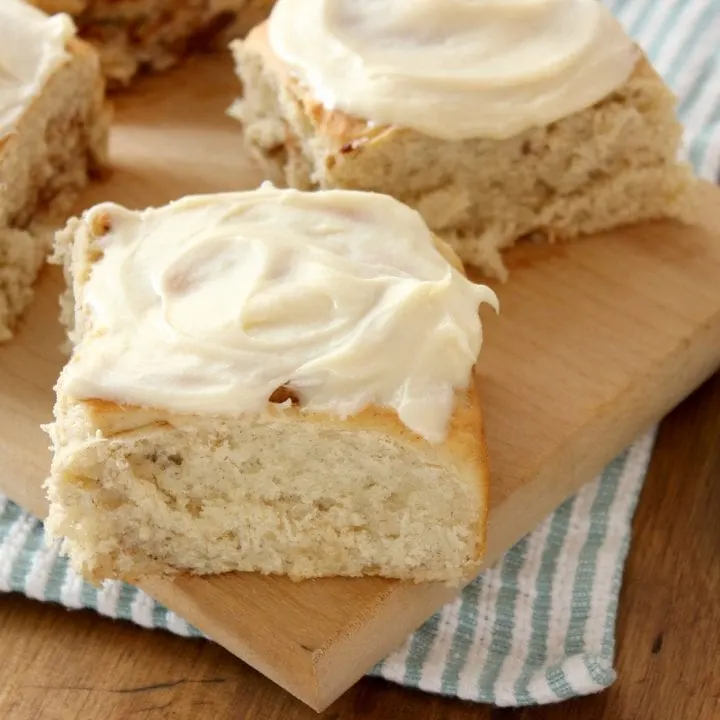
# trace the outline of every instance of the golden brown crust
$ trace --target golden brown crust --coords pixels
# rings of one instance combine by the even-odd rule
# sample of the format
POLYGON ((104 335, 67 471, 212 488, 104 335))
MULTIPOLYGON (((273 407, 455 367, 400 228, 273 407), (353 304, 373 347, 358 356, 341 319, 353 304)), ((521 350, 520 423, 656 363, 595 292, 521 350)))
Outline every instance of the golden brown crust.
MULTIPOLYGON (((297 405, 278 407, 273 403, 267 404, 266 413, 268 417, 288 422, 309 422, 335 425, 351 431, 370 431, 391 436, 419 449, 445 450, 448 455, 472 465, 485 465, 486 461, 484 449, 478 446, 477 438, 482 436, 482 420, 478 392, 473 383, 469 389, 456 392, 456 406, 448 428, 447 438, 442 445, 433 445, 407 427, 391 409, 374 406, 369 407, 354 415, 344 419, 327 413, 317 412, 307 412, 297 405)), ((171 425, 188 424, 197 416, 156 408, 147 408, 131 405, 124 405, 100 399, 88 399, 76 401, 84 407, 93 425, 106 437, 112 437, 152 425, 171 425)), ((227 417, 220 415, 212 417, 227 417)))
POLYGON ((372 126, 365 120, 338 110, 328 110, 304 89, 281 59, 273 51, 268 40, 267 22, 263 22, 251 31, 244 42, 246 49, 261 56, 265 67, 275 73, 285 85, 293 89, 293 93, 302 103, 307 116, 312 120, 316 132, 331 137, 342 147, 347 145, 347 153, 355 149, 354 143, 359 141, 363 142, 396 129, 386 125, 372 126))
POLYGON ((51 14, 62 12, 70 14, 77 14, 83 11, 87 4, 87 0, 30 0, 31 3, 46 13, 51 14))

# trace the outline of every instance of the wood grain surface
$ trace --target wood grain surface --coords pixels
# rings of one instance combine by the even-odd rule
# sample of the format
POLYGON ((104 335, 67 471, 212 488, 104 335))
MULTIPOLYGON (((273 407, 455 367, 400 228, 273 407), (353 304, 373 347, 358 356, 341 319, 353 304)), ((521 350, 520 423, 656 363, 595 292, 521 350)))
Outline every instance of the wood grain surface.
MULTIPOLYGON (((700 192, 700 211, 693 227, 672 223, 645 224, 567 245, 521 248, 511 256, 511 280, 498 289, 503 310, 499 318, 488 317, 479 374, 493 474, 487 560, 494 560, 647 427, 707 378, 720 363, 720 192, 708 186, 700 192)), ((446 587, 417 586, 374 579, 350 580, 336 579, 294 584, 285 579, 231 574, 219 577, 153 581, 144 586, 157 598, 314 707, 324 708, 450 596, 446 587)), ((81 206, 110 199, 135 207, 161 203, 189 192, 206 192, 254 186, 260 177, 243 153, 238 126, 223 114, 238 88, 227 61, 205 58, 161 78, 149 79, 120 99, 112 142, 115 171, 109 181, 92 186, 81 206)), ((16 341, 0 349, 0 483, 6 493, 40 515, 45 506, 40 486, 48 467, 47 440, 38 427, 50 418, 53 383, 63 359, 56 349, 62 335, 56 323, 57 277, 46 273, 28 321, 16 341)), ((130 628, 112 629, 128 639, 125 653, 116 657, 113 639, 95 646, 81 623, 102 624, 75 614, 61 633, 69 650, 77 632, 88 641, 87 682, 122 688, 123 663, 154 668, 143 656, 151 642, 130 628)), ((184 661, 177 653, 219 654, 219 649, 168 640, 172 663, 184 661)), ((245 680, 213 683, 212 697, 234 696, 245 680)), ((47 671, 65 673, 67 657, 57 656, 47 671)))
POLYGON ((720 714, 720 494, 720 374, 679 407, 663 423, 635 519, 633 537, 621 595, 617 633, 617 682, 606 692, 557 705, 516 710, 501 710, 409 690, 377 679, 364 679, 319 716, 217 645, 207 641, 187 640, 100 617, 88 611, 69 611, 14 595, 0 596, 0 636, 3 648, 0 669, 0 718, 11 720, 289 720, 504 720, 717 720, 720 714))

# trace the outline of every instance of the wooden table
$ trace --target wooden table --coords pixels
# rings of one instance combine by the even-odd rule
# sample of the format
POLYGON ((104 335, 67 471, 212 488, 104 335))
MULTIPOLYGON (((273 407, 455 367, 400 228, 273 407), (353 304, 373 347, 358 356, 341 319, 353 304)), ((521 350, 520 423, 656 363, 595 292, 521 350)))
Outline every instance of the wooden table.
MULTIPOLYGON (((608 692, 554 706, 516 710, 502 710, 424 694, 374 679, 364 679, 320 716, 328 720, 445 720, 521 718, 525 720, 717 720, 720 716, 720 373, 665 419, 635 519, 632 545, 619 608, 617 682, 608 692)), ((184 639, 108 620, 87 611, 71 612, 14 595, 1 595, 0 600, 0 718, 11 720, 303 720, 319 716, 211 642, 184 639)))

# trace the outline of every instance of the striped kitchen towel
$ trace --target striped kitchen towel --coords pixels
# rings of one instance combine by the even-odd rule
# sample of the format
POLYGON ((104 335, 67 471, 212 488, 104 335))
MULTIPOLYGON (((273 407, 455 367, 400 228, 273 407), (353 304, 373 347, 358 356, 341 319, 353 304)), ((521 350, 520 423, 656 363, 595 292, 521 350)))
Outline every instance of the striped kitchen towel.
MULTIPOLYGON (((634 509, 650 457, 653 433, 637 442, 509 552, 373 670, 372 674, 423 690, 501 705, 544 703, 598 691, 613 682, 614 629, 617 603, 634 509)), ((703 177, 716 179, 720 165, 720 0, 606 0, 681 98, 680 113, 687 129, 686 148, 690 161, 703 177)), ((104 615, 187 636, 201 636, 196 629, 137 589, 111 581, 98 590, 84 583, 58 554, 57 545, 46 549, 42 524, 0 495, 0 590, 21 592, 32 598, 60 603, 71 608, 90 607, 104 615)))
MULTIPOLYGON (((614 625, 623 567, 628 547, 631 520, 652 449, 652 432, 625 452, 602 473, 516 545, 494 567, 486 571, 373 670, 371 674, 423 690, 503 705, 546 703, 601 690, 613 682, 614 625)), ((202 633, 144 593, 122 582, 106 582, 100 590, 86 583, 70 569, 66 558, 58 554, 58 543, 46 548, 42 523, 0 495, 0 591, 16 591, 39 600, 57 602, 71 608, 91 608, 109 617, 132 621, 147 628, 162 628, 180 635, 202 637, 202 633)))
POLYGON ((429 691, 506 706, 551 702, 601 690, 613 682, 614 625, 623 567, 629 544, 631 520, 650 457, 653 432, 634 445, 513 548, 496 565, 482 574, 454 601, 447 605, 372 672, 378 676, 429 691))

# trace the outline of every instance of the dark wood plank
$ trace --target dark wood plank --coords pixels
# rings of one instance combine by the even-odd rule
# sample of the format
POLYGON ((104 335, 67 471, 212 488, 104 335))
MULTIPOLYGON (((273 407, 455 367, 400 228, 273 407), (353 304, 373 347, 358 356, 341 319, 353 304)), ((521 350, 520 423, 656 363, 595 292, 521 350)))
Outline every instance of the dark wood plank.
MULTIPOLYGON (((664 421, 635 521, 633 541, 621 599, 618 629, 618 682, 606 693, 553 706, 516 710, 501 710, 418 693, 374 679, 364 679, 320 716, 326 720, 592 720, 713 720, 720 717, 720 420, 720 374, 716 376, 664 421)), ((87 611, 73 612, 14 596, 0 596, 0 637, 3 645, 0 666, 0 717, 12 720, 171 720, 309 720, 319 716, 213 643, 178 638, 163 632, 151 633, 127 624, 103 619, 87 611)))

